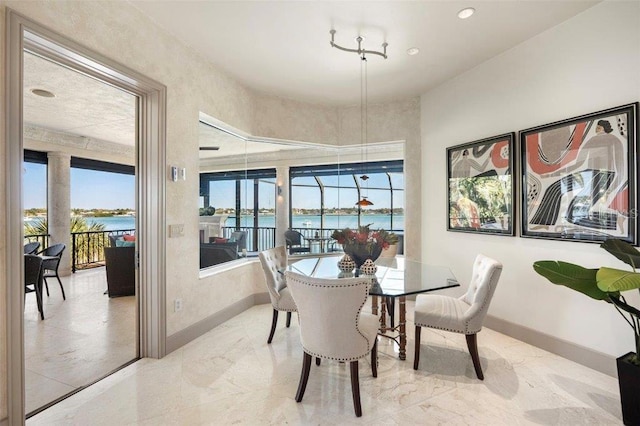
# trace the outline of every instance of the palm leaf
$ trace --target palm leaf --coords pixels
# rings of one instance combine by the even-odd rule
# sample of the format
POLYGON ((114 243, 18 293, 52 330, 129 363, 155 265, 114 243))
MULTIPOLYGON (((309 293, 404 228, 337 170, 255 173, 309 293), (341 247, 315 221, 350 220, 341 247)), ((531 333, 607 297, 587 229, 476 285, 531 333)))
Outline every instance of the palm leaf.
POLYGON ((596 279, 598 288, 605 292, 617 292, 631 290, 640 288, 640 273, 604 267, 602 267, 597 273, 596 279))
POLYGON ((589 269, 570 263, 559 261, 536 261, 533 266, 536 272, 546 278, 552 283, 565 286, 597 300, 608 300, 608 295, 598 287, 596 277, 597 269, 589 269))
POLYGON ((629 243, 619 239, 608 239, 599 246, 604 249, 621 261, 631 266, 634 270, 640 267, 640 252, 629 243))

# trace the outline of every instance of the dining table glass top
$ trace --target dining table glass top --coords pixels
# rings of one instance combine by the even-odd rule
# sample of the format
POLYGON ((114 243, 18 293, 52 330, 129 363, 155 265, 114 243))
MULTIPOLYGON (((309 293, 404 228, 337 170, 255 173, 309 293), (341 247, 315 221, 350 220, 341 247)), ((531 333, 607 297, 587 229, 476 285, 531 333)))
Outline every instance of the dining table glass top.
MULTIPOLYGON (((398 297, 427 292, 459 286, 458 282, 449 268, 444 266, 434 265, 407 259, 401 256, 397 256, 393 258, 378 258, 375 262, 378 271, 371 277, 374 281, 370 289, 369 294, 376 296, 398 297)), ((342 256, 342 255, 305 257, 300 259, 291 259, 287 270, 308 276, 319 278, 346 278, 356 276, 355 271, 341 271, 338 267, 338 263, 342 256)))

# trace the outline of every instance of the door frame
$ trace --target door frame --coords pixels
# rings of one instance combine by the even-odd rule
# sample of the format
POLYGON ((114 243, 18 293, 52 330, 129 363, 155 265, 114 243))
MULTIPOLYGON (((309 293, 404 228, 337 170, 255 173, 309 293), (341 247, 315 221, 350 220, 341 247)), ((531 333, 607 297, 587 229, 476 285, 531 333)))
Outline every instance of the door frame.
POLYGON ((7 8, 6 13, 6 72, 5 76, 6 110, 5 144, 6 148, 6 226, 5 230, 7 371, 7 411, 9 424, 25 424, 25 376, 24 349, 23 286, 10 285, 24 280, 22 207, 23 117, 23 53, 26 48, 65 66, 128 92, 138 97, 136 168, 138 177, 136 185, 137 213, 138 284, 139 338, 140 357, 162 358, 166 353, 166 294, 165 251, 166 233, 165 229, 166 181, 166 90, 165 86, 93 51, 7 8))

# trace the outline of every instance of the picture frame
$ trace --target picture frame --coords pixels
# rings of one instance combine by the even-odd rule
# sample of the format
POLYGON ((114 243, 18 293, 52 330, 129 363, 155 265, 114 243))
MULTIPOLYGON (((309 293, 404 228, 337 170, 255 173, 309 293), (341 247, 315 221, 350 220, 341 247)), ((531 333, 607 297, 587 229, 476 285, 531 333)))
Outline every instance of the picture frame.
POLYGON ((636 188, 638 103, 637 102, 520 131, 522 207, 521 236, 526 237, 588 242, 600 242, 612 238, 622 239, 632 244, 637 245, 637 223, 636 188))
POLYGON ((448 212, 447 231, 514 236, 515 185, 513 172, 514 160, 513 152, 515 137, 515 133, 511 132, 447 148, 447 173, 448 195, 447 200, 448 212))

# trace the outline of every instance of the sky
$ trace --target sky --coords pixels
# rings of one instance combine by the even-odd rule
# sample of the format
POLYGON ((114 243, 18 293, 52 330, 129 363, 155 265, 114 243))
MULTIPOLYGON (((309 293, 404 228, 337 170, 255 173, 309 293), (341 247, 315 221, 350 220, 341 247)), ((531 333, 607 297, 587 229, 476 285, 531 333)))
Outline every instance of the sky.
MULTIPOLYGON (((90 209, 98 208, 111 209, 135 209, 135 179, 134 175, 130 175, 71 168, 71 208, 90 209)), ((23 196, 25 209, 36 208, 46 208, 47 196, 46 190, 47 186, 46 165, 24 162, 24 187, 23 196)))

